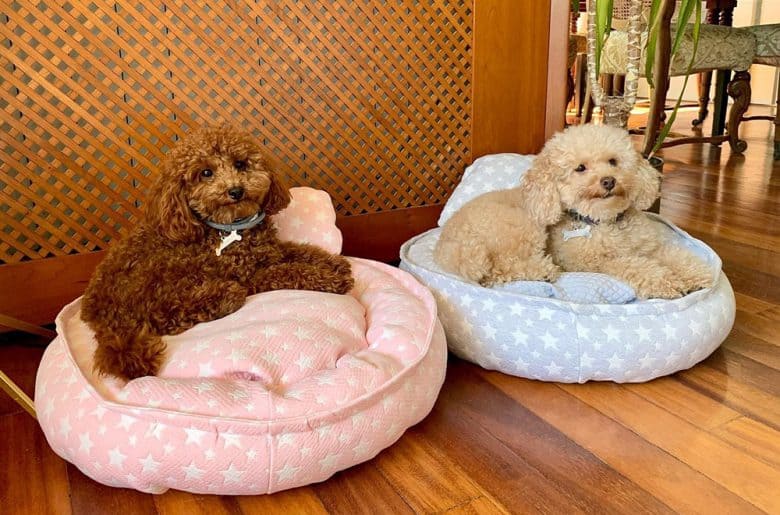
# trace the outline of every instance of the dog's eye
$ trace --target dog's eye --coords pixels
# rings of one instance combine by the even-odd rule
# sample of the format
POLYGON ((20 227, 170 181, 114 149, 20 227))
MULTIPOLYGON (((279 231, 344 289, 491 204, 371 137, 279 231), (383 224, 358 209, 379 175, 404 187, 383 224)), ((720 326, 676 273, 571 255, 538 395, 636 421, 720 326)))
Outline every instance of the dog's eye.
POLYGON ((247 162, 244 160, 238 160, 234 162, 234 166, 238 171, 242 171, 246 170, 247 166, 247 162))
POLYGON ((210 169, 205 169, 200 172, 201 177, 208 178, 213 176, 213 171, 210 169))
POLYGON ((586 166, 583 164, 581 164, 575 168, 575 171, 578 172, 583 172, 586 170, 586 166))
POLYGON ((617 160, 614 158, 612 158, 608 161, 610 165, 614 167, 617 166, 617 160))

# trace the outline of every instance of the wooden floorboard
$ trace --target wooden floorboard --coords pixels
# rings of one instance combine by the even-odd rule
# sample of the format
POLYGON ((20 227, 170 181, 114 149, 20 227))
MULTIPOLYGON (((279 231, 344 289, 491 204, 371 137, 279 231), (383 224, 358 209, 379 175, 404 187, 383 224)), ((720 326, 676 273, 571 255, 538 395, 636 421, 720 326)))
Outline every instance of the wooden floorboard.
MULTIPOLYGON (((748 150, 744 156, 731 155, 727 147, 685 146, 666 149, 661 213, 694 236, 710 244, 722 257, 724 269, 736 292, 737 312, 734 329, 720 349, 702 363, 689 370, 645 384, 590 383, 583 385, 562 385, 536 382, 487 371, 452 357, 444 388, 431 414, 373 460, 341 472, 325 482, 267 496, 240 497, 195 495, 173 490, 158 496, 97 484, 51 451, 35 421, 4 395, 0 395, 0 514, 13 514, 261 514, 506 513, 780 513, 780 164, 772 162, 770 123, 753 122, 744 126, 748 150)), ((9 333, 0 335, 0 367, 32 395, 36 371, 46 340, 9 333)), ((690 110, 681 114, 677 125, 684 127, 693 116, 690 110)))

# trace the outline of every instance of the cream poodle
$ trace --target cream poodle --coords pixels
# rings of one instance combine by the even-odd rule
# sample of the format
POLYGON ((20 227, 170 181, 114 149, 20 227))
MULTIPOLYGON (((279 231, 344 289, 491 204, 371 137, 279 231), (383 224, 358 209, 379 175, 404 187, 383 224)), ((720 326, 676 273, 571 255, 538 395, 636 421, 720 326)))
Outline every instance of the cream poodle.
POLYGON ((565 188, 568 178, 563 174, 557 174, 548 164, 552 158, 551 154, 552 149, 544 148, 525 175, 521 185, 516 188, 485 193, 468 202, 445 223, 434 252, 435 261, 445 270, 458 275, 472 282, 487 286, 519 280, 539 280, 554 281, 560 275, 560 269, 546 252, 547 226, 556 223, 562 216, 560 189, 565 188))
MULTIPOLYGON (((709 267, 693 253, 671 242, 669 230, 643 213, 658 197, 660 176, 633 147, 627 131, 608 126, 583 125, 572 127, 548 141, 543 154, 545 158, 541 165, 564 186, 560 190, 560 200, 566 214, 549 231, 549 246, 554 262, 566 271, 581 271, 605 273, 621 279, 634 288, 638 298, 676 298, 712 285, 713 275, 709 267)), ((534 249, 539 244, 533 240, 534 249)))

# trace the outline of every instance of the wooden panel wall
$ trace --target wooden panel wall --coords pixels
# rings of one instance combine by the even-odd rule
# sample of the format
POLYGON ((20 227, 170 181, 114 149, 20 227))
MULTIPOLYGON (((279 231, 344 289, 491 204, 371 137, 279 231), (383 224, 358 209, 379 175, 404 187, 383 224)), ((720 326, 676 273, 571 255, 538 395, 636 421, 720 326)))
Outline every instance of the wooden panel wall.
POLYGON ((345 237, 345 253, 388 261, 395 258, 403 240, 432 226, 466 164, 488 152, 534 152, 541 147, 547 133, 562 126, 563 105, 550 96, 548 62, 560 52, 549 45, 567 31, 565 16, 558 25, 550 13, 566 8, 567 0, 392 0, 384 3, 361 0, 314 4, 300 0, 263 0, 218 3, 172 1, 121 3, 94 0, 90 3, 14 2, 0 6, 0 66, 0 262, 0 312, 34 323, 48 323, 64 302, 79 295, 105 247, 134 223, 160 157, 189 126, 226 119, 254 129, 281 163, 289 183, 325 188, 334 198, 345 237))

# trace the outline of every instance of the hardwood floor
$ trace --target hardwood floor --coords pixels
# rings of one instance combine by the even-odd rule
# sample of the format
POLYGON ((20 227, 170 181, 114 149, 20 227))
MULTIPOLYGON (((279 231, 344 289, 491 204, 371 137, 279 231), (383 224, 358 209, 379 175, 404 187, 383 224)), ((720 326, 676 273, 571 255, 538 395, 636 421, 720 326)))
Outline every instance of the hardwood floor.
MULTIPOLYGON (((749 146, 744 158, 707 145, 675 147, 664 152, 666 163, 661 213, 695 236, 707 242, 723 257, 724 269, 736 291, 738 312, 734 329, 720 349, 695 368, 645 384, 590 383, 583 385, 547 384, 489 372, 452 357, 445 386, 432 413, 376 459, 339 473, 326 482, 266 497, 213 497, 170 491, 159 497, 98 485, 52 453, 36 423, 4 395, 0 395, 0 500, 1 513, 151 514, 238 513, 520 513, 531 512, 558 513, 780 513, 780 164, 772 162, 770 123, 754 122, 744 125, 749 146)), ((42 340, 16 336, 0 344, 0 367, 31 393, 42 340)), ((678 125, 683 128, 693 113, 682 113, 678 125)))

